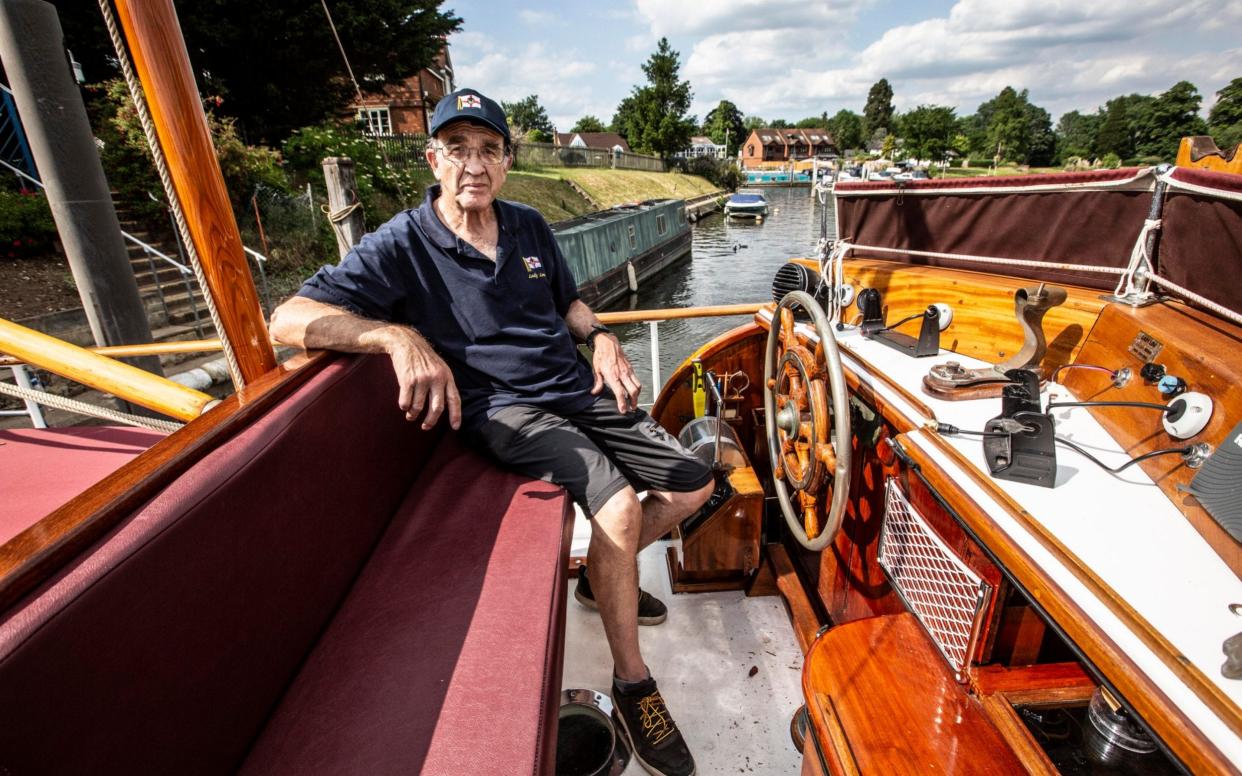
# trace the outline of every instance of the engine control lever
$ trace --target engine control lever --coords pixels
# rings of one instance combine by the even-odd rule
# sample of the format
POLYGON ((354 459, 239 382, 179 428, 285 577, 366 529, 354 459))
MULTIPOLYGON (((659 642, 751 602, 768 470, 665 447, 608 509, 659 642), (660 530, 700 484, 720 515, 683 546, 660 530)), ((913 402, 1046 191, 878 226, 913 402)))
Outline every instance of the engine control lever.
POLYGON ((1051 309, 1064 303, 1068 292, 1063 288, 1042 283, 1037 287, 1024 287, 1017 290, 1014 297, 1015 315, 1023 330, 1024 340, 1022 348, 1006 361, 993 366, 978 368, 963 368, 959 362, 952 361, 933 366, 923 381, 924 390, 932 396, 950 400, 959 400, 999 396, 1005 384, 1012 382, 1006 373, 1019 369, 1034 372, 1043 378, 1040 365, 1047 353, 1047 342, 1042 326, 1043 317, 1051 309))

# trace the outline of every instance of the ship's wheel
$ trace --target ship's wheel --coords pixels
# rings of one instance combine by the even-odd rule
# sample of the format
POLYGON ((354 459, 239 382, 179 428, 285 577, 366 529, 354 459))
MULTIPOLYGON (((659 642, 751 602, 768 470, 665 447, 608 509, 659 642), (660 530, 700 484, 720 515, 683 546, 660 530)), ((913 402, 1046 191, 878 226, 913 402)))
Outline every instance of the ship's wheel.
POLYGON ((795 538, 807 549, 819 551, 832 542, 842 523, 848 494, 851 441, 848 401, 842 363, 833 330, 821 306, 808 293, 795 291, 787 294, 775 309, 765 351, 765 426, 775 488, 782 512, 795 538), (793 308, 801 308, 810 314, 818 341, 813 351, 799 342, 795 329, 793 308))

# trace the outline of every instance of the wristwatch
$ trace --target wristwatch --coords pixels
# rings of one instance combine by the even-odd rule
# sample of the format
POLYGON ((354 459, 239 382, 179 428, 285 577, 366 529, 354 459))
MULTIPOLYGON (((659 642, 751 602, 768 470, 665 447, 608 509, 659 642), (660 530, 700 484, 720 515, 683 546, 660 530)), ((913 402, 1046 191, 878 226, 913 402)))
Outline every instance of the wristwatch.
POLYGON ((584 341, 588 346, 594 349, 593 340, 598 334, 612 334, 611 329, 601 324, 597 324, 592 327, 590 332, 586 337, 584 341))

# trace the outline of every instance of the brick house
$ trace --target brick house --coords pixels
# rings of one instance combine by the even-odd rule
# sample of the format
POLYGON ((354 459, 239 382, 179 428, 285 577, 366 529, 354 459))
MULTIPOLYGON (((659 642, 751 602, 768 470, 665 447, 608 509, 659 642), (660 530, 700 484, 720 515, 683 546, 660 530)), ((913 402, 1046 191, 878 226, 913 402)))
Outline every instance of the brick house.
POLYGON ((366 127, 370 134, 425 134, 436 103, 446 94, 455 90, 454 74, 447 44, 436 56, 432 64, 398 83, 387 84, 378 92, 364 94, 363 101, 351 103, 349 108, 366 127))
POLYGON ((554 145, 560 147, 583 148, 611 151, 619 147, 622 152, 627 153, 631 152, 629 145, 619 134, 611 132, 577 132, 561 133, 554 133, 554 145))
POLYGON ((835 145, 828 130, 823 128, 789 129, 760 128, 753 130, 742 146, 741 155, 743 168, 751 168, 818 157, 824 157, 836 153, 835 145))

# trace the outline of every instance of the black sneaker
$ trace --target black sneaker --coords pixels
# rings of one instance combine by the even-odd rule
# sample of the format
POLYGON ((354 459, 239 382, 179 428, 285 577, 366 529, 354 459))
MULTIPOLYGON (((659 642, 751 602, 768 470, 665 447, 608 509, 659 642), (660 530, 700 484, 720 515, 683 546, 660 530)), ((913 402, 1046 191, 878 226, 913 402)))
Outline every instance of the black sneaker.
MULTIPOLYGON (((659 599, 640 589, 638 603, 638 625, 657 625, 667 620, 667 607, 659 599)), ((594 610, 599 610, 593 594, 587 576, 587 566, 579 566, 577 582, 574 593, 575 599, 582 605, 594 610)))
POLYGON ((622 692, 614 679, 611 696, 619 719, 631 744, 633 754, 648 773, 658 776, 694 776, 696 769, 693 758, 668 710, 653 678, 649 678, 629 692, 622 692))

